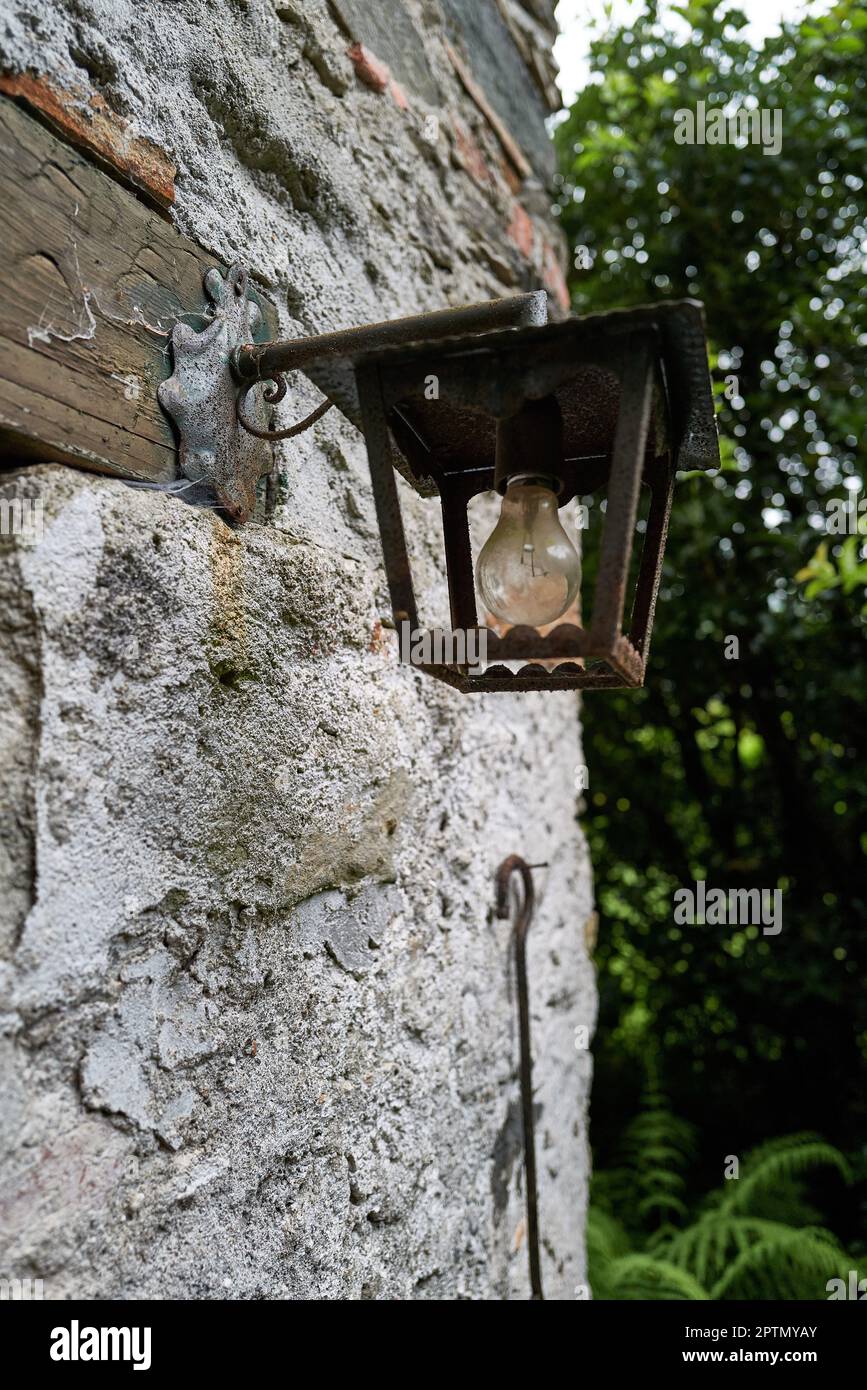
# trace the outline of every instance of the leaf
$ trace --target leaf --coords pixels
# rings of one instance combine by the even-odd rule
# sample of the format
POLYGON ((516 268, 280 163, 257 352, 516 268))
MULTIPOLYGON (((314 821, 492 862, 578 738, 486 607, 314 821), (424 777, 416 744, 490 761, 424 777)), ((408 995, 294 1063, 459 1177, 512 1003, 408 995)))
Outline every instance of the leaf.
POLYGON ((834 42, 831 46, 832 51, 839 54, 850 55, 859 55, 864 52, 864 43, 854 35, 843 35, 834 42))

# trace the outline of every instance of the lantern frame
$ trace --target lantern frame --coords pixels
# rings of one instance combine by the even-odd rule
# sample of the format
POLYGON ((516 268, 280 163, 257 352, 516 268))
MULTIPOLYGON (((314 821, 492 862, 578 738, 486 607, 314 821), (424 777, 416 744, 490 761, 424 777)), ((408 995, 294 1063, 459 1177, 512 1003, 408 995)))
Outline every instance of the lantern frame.
POLYGON ((421 496, 440 496, 452 630, 486 632, 488 666, 481 672, 458 662, 418 667, 464 693, 579 688, 640 687, 644 681, 677 470, 718 467, 719 455, 708 368, 702 305, 686 299, 604 313, 547 325, 404 344, 354 356, 355 375, 394 621, 418 630, 418 614, 395 473, 399 473, 421 496), (502 635, 478 622, 468 515, 470 499, 495 487, 494 441, 497 421, 513 416, 525 402, 555 396, 567 425, 559 504, 607 485, 607 503, 589 627, 563 622, 544 635, 534 628, 516 625, 502 635), (650 504, 627 632, 622 629, 641 484, 650 489, 650 504), (503 663, 508 661, 525 663, 515 672, 503 663))

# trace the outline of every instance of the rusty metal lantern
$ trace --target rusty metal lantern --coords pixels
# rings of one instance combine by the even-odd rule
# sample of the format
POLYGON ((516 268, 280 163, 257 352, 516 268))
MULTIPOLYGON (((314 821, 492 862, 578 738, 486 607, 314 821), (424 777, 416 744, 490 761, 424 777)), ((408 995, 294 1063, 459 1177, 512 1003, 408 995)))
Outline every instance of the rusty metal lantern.
MULTIPOLYGON (((677 469, 710 469, 719 463, 701 304, 688 300, 599 314, 558 323, 404 343, 352 356, 395 624, 419 624, 395 475, 397 471, 422 497, 440 496, 453 631, 479 628, 467 508, 474 495, 505 486, 509 473, 520 467, 521 451, 547 453, 545 472, 556 472, 560 507, 576 496, 604 493, 606 504, 592 611, 581 623, 563 622, 543 635, 537 628, 514 626, 504 633, 487 629, 487 666, 481 671, 459 664, 426 665, 422 668, 462 692, 639 686, 643 684, 677 469), (624 616, 641 485, 651 494, 626 632, 624 616), (436 381, 436 399, 426 384, 436 381)), ((529 456, 526 470, 538 471, 529 456)))
MULTIPOLYGON (((418 613, 399 501, 397 473, 423 497, 440 497, 453 633, 484 635, 486 661, 421 661, 421 668, 462 692, 639 686, 643 683, 677 469, 711 469, 719 460, 701 305, 689 299, 547 323, 547 296, 539 292, 276 343, 252 341, 258 314, 246 268, 238 262, 224 276, 209 270, 205 285, 215 309, 200 332, 179 321, 173 332, 174 374, 159 389, 159 399, 178 427, 182 473, 192 482, 208 484, 229 519, 240 524, 252 514, 258 482, 271 465, 264 441, 293 438, 335 404, 364 433, 395 626, 418 632, 418 613), (557 510, 576 497, 605 496, 605 510, 592 603, 583 594, 580 615, 544 630, 520 623, 492 628, 479 624, 468 512, 473 497, 495 489, 509 496, 522 482, 545 497, 538 504, 552 532, 570 546, 557 521, 557 510), (268 429, 269 408, 287 394, 286 372, 301 369, 320 387, 328 398, 306 418, 283 430, 268 429), (642 485, 650 495, 635 583, 629 583, 642 485)), ((565 618, 578 584, 577 554, 570 597, 548 611, 565 618)), ((521 579, 563 577, 533 562, 521 579)), ((431 650, 444 629, 429 632, 431 650)))

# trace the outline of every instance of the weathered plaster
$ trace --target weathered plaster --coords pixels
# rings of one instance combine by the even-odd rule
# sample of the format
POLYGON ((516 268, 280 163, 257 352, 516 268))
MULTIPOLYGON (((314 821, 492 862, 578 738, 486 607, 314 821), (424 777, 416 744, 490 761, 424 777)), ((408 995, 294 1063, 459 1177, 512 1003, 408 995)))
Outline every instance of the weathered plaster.
MULTIPOLYGON (((578 708, 573 694, 465 698, 398 665, 362 442, 335 411, 281 452, 281 501, 272 523, 232 532, 207 510, 55 465, 25 468, 0 483, 44 499, 44 539, 32 546, 0 541, 0 746, 4 778, 0 903, 3 1129, 0 1181, 0 1273, 44 1278, 46 1297, 522 1298, 527 1294, 514 985, 507 924, 493 918, 493 870, 507 853, 545 862, 530 945, 546 1293, 567 1298, 582 1280, 589 1058, 573 1049, 574 1026, 592 1022, 596 998, 582 927, 591 910, 590 869, 575 818, 578 708)), ((23 3, 0 21, 4 63, 83 77, 177 165, 175 216, 184 231, 228 260, 242 255, 279 304, 285 330, 317 330, 489 296, 537 279, 507 236, 513 197, 504 174, 481 189, 454 153, 452 117, 474 131, 493 169, 499 156, 441 53, 437 4, 407 4, 445 102, 435 143, 423 137, 424 106, 409 92, 409 109, 358 82, 341 32, 323 3, 23 3)), ((401 488, 428 617, 447 611, 436 508, 401 488)), ((294 406, 309 410, 318 392, 301 378, 294 406)))

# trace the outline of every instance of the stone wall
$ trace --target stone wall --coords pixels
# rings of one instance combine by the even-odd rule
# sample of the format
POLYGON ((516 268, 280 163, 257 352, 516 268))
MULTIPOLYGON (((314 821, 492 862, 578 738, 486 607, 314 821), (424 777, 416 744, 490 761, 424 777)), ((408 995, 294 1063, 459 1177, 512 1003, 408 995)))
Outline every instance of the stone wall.
MULTIPOLYGON (((41 497, 45 530, 38 543, 0 540, 0 759, 5 783, 0 817, 0 998, 4 1082, 0 1206, 0 1274, 43 1278, 47 1297, 519 1299, 527 1296, 515 987, 508 925, 493 916, 493 871, 510 852, 538 862, 539 907, 530 945, 545 1294, 569 1299, 582 1281, 590 1058, 573 1047, 575 1025, 592 1023, 596 1000, 584 929, 592 907, 589 863, 576 820, 575 767, 581 757, 578 701, 572 693, 463 697, 397 663, 363 441, 335 410, 307 434, 280 447, 278 504, 269 522, 232 531, 210 511, 56 464, 4 466, 0 497, 41 497)), ((558 235, 549 218, 543 117, 551 99, 550 3, 332 0, 149 0, 21 0, 0 16, 1 67, 38 106, 47 92, 79 131, 92 112, 155 153, 137 179, 169 178, 173 221, 212 254, 245 261, 278 308, 284 333, 314 332, 546 285, 555 314, 566 308, 558 235), (512 107, 489 72, 514 72, 512 107)), ((428 619, 448 613, 437 508, 400 488, 428 619)), ((311 409, 319 394, 303 377, 293 387, 293 411, 311 409)))

